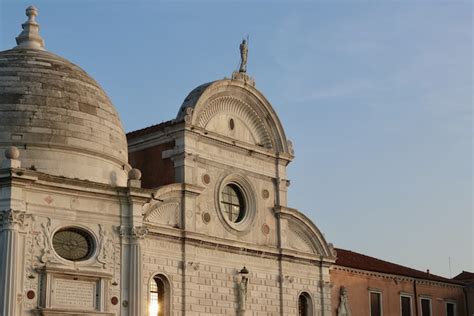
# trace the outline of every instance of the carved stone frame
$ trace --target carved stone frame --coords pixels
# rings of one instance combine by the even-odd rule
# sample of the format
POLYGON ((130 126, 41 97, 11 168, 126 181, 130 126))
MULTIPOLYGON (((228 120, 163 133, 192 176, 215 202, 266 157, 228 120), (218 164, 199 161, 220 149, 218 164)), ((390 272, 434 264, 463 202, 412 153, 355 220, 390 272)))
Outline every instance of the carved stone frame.
POLYGON ((224 175, 216 184, 215 193, 215 204, 218 217, 228 231, 235 234, 244 234, 248 233, 256 218, 257 206, 257 201, 254 188, 250 181, 244 176, 237 174, 224 175), (220 202, 222 191, 227 184, 234 184, 240 189, 245 201, 246 213, 242 221, 235 223, 231 222, 224 216, 222 207, 220 202))
POLYGON ((109 293, 107 291, 107 283, 111 280, 112 276, 106 273, 86 272, 80 272, 57 268, 50 268, 46 267, 39 270, 40 278, 40 298, 39 307, 35 312, 36 315, 67 315, 71 314, 76 315, 103 315, 112 316, 114 313, 107 312, 109 293), (81 282, 88 282, 94 287, 93 298, 93 308, 86 309, 82 309, 78 307, 72 307, 62 306, 56 302, 58 289, 56 288, 58 280, 70 280, 71 283, 76 281, 81 282))

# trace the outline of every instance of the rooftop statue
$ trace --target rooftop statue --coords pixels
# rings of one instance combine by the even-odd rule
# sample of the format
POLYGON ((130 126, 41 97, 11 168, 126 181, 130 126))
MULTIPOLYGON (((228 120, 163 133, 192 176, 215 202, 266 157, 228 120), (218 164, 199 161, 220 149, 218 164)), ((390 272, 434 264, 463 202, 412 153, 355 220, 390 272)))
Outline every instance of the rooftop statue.
POLYGON ((239 72, 244 73, 246 73, 247 67, 248 46, 247 42, 245 39, 243 39, 241 44, 240 45, 240 49, 241 61, 240 65, 239 72))

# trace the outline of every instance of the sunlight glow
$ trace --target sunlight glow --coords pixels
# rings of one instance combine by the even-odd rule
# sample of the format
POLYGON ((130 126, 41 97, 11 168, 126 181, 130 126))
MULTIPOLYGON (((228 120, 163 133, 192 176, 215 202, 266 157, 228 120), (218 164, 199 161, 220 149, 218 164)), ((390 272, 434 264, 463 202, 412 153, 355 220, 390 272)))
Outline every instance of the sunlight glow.
POLYGON ((159 305, 157 301, 152 301, 149 305, 149 316, 157 316, 159 312, 159 305))

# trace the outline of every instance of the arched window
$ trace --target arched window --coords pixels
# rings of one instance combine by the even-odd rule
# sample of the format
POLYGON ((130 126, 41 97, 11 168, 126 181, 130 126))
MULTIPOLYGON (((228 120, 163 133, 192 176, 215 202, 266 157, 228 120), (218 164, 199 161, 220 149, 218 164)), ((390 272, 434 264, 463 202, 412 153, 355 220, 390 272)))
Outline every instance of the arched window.
POLYGON ((301 316, 312 316, 312 301, 310 296, 307 292, 303 292, 299 295, 298 302, 298 315, 301 316))
POLYGON ((164 275, 159 274, 154 276, 152 280, 151 278, 149 289, 149 316, 166 316, 170 315, 170 286, 168 281, 164 275))

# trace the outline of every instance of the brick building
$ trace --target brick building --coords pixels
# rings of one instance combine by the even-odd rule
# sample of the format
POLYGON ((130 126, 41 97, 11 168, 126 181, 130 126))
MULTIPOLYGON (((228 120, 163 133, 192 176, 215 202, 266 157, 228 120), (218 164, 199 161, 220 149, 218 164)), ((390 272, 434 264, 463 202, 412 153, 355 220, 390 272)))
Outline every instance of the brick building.
POLYGON ((454 279, 449 279, 413 269, 354 252, 336 248, 337 254, 337 260, 330 272, 332 287, 332 316, 353 316, 362 315, 379 316, 384 315, 393 316, 397 315, 406 316, 462 316, 467 315, 466 308, 466 297, 463 283, 454 279))
POLYGON ((466 271, 464 271, 459 274, 453 278, 453 280, 458 281, 464 284, 465 287, 464 292, 465 290, 466 299, 467 311, 468 311, 467 315, 472 316, 474 316, 474 273, 466 271))

